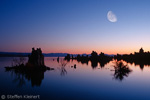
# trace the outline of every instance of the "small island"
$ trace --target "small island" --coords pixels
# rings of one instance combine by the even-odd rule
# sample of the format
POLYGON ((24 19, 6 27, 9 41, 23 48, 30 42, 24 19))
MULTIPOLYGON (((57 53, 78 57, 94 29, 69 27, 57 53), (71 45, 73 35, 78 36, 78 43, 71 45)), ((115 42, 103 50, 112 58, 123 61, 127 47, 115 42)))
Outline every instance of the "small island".
POLYGON ((82 63, 82 64, 86 63, 87 65, 90 60, 91 62, 91 66, 94 68, 96 68, 98 63, 100 63, 100 66, 103 67, 105 67, 103 66, 113 60, 113 57, 111 56, 109 56, 105 54, 102 52, 98 55, 99 54, 95 51, 92 51, 92 52, 89 57, 89 55, 81 55, 79 54, 75 57, 74 58, 72 54, 72 56, 69 54, 67 54, 67 57, 66 55, 64 59, 68 61, 70 61, 70 59, 74 60, 78 60, 77 61, 82 63))
POLYGON ((17 65, 10 67, 6 67, 4 68, 8 71, 11 70, 22 71, 20 72, 33 71, 43 71, 50 70, 54 70, 54 68, 50 68, 45 66, 44 61, 44 54, 43 56, 41 48, 37 48, 37 49, 36 51, 33 47, 32 50, 31 55, 28 56, 28 62, 25 64, 21 63, 18 65, 17 65))
POLYGON ((17 78, 16 78, 19 82, 18 86, 23 86, 21 85, 25 84, 25 79, 30 80, 33 87, 34 86, 40 86, 42 82, 42 81, 44 78, 44 72, 48 70, 54 70, 54 68, 46 67, 44 63, 44 55, 42 54, 42 50, 39 48, 38 47, 36 51, 33 47, 32 50, 31 55, 28 56, 28 61, 25 65, 23 62, 19 62, 19 63, 11 67, 5 67, 6 72, 13 72, 15 73, 17 78))
POLYGON ((134 52, 134 54, 130 53, 131 54, 124 54, 122 55, 118 54, 114 56, 114 59, 117 59, 119 62, 119 60, 123 60, 127 62, 128 63, 134 64, 133 63, 136 65, 140 65, 140 68, 143 69, 144 67, 144 65, 150 65, 150 60, 149 62, 150 58, 150 52, 148 51, 149 52, 144 52, 143 48, 141 48, 140 47, 139 52, 134 52))

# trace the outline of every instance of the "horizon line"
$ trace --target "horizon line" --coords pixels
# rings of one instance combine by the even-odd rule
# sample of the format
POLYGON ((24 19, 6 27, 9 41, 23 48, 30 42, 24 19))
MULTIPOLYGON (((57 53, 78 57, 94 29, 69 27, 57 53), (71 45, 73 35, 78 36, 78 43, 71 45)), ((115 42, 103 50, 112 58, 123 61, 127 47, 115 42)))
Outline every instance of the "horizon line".
MULTIPOLYGON (((49 52, 49 53, 41 52, 45 54, 56 54, 56 53, 59 53, 59 54, 73 54, 74 55, 80 54, 81 56, 82 54, 90 55, 92 52, 91 53, 67 53, 67 52, 64 53, 63 52, 49 52)), ((2 53, 3 52, 3 53, 31 53, 31 52, 13 52, 13 51, 11 51, 9 52, 9 51, 0 51, 2 53)), ((123 54, 131 54, 131 53, 115 53, 115 54, 104 53, 103 51, 102 53, 104 53, 104 54, 108 54, 108 55, 117 55, 117 54, 120 54, 123 55, 123 54)), ((101 52, 97 54, 100 54, 101 52)), ((93 50, 94 51, 94 50, 93 50)), ((148 51, 147 51, 148 52, 148 51)), ((133 54, 133 53, 132 53, 133 54)))

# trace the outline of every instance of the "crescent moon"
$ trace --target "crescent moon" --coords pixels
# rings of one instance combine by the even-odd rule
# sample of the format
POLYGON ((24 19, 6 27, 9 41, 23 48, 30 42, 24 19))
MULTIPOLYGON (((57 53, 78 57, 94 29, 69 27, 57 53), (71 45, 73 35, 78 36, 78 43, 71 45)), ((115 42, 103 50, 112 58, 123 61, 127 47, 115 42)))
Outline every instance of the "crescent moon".
POLYGON ((111 22, 117 22, 117 18, 115 14, 111 11, 108 11, 107 15, 107 19, 111 22))

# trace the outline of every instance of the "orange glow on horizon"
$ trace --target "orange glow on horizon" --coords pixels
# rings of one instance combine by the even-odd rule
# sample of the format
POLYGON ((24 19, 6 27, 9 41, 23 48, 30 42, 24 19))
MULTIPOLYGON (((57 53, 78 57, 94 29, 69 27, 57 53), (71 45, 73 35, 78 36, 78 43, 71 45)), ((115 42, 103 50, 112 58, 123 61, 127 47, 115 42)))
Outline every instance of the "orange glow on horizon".
MULTIPOLYGON (((92 47, 94 48, 90 47, 90 48, 87 46, 88 47, 84 46, 86 47, 75 48, 71 47, 69 48, 65 47, 67 48, 63 47, 65 48, 59 47, 59 48, 57 47, 51 48, 44 46, 43 47, 39 47, 41 48, 43 53, 62 53, 77 54, 91 54, 93 50, 94 51, 95 51, 99 54, 102 52, 106 54, 111 54, 109 55, 114 54, 114 55, 119 54, 130 54, 130 53, 134 54, 134 52, 139 52, 139 49, 142 47, 130 48, 125 47, 123 48, 117 48, 113 47, 107 48, 109 47, 102 48, 98 48, 92 47)), ((26 47, 15 50, 17 49, 10 49, 7 51, 4 52, 15 52, 30 53, 32 51, 32 47, 30 47, 24 48, 26 47)), ((147 48, 143 47, 144 51, 146 52, 150 50, 150 48, 147 48)), ((37 48, 36 46, 35 49, 37 48)))
POLYGON ((94 50, 95 49, 91 50, 76 50, 78 49, 74 50, 52 50, 54 51, 50 50, 51 51, 45 50, 43 48, 43 53, 63 53, 76 54, 91 54, 93 50, 94 52, 95 51, 99 54, 102 52, 106 54, 111 54, 109 55, 114 54, 114 55, 119 54, 130 54, 130 53, 134 54, 134 52, 139 52, 139 50, 133 50, 135 51, 130 50, 126 51, 128 50, 121 50, 123 51, 119 50, 104 50, 106 51, 102 50, 94 50))

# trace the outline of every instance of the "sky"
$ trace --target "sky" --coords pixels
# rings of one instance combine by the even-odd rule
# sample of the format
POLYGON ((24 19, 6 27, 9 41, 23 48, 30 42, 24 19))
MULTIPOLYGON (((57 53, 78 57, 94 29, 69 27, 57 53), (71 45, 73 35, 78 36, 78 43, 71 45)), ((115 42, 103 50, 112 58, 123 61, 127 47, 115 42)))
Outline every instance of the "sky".
POLYGON ((32 47, 38 48, 40 47, 44 53, 65 53, 80 54, 84 53, 89 54, 94 50, 98 53, 103 52, 107 54, 127 54, 131 53, 138 52, 141 47, 146 51, 150 51, 150 4, 150 0, 0 0, 0 51, 11 52, 31 52, 32 47), (112 22, 108 20, 107 15, 110 10, 115 14, 117 18, 117 22, 112 22))

